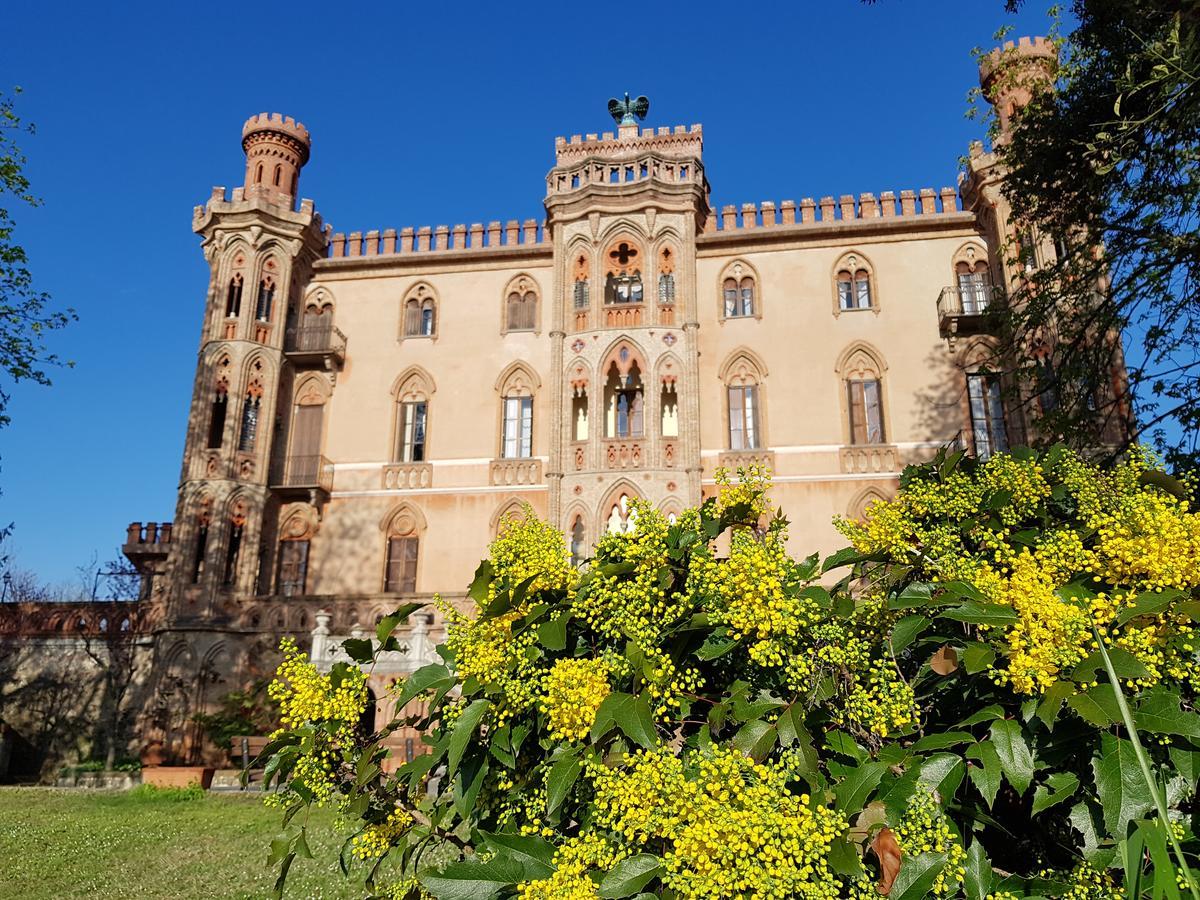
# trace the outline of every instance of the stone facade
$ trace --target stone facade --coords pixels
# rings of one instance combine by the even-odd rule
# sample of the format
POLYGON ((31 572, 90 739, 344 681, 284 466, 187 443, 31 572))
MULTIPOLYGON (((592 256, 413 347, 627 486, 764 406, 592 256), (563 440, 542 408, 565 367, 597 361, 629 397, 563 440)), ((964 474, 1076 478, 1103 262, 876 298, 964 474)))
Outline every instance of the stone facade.
MULTIPOLYGON (((289 118, 263 113, 248 120, 241 136, 248 161, 242 187, 215 188, 192 222, 210 269, 174 527, 165 535, 132 525, 126 549, 152 583, 144 602, 155 628, 156 678, 198 707, 271 667, 279 635, 347 635, 408 600, 462 596, 504 515, 528 508, 560 527, 581 559, 604 529, 629 527, 627 502, 639 496, 671 515, 713 492, 716 469, 762 461, 774 472, 774 499, 789 517, 795 553, 830 552, 842 543, 830 523, 894 492, 901 468, 955 442, 984 455, 1024 439, 1030 424, 1000 401, 995 376, 975 371, 993 323, 987 312, 1022 276, 1006 259, 1011 234, 994 157, 974 147, 963 186, 713 207, 701 126, 665 128, 620 124, 616 132, 557 138, 544 193, 545 219, 335 233, 296 191, 312 145, 307 129, 289 118)), ((1029 95, 997 78, 1010 64, 1025 77, 1048 77, 1054 61, 1040 38, 986 59, 981 75, 1006 124, 1029 95)), ((441 623, 421 620, 421 640, 437 641, 441 623)))

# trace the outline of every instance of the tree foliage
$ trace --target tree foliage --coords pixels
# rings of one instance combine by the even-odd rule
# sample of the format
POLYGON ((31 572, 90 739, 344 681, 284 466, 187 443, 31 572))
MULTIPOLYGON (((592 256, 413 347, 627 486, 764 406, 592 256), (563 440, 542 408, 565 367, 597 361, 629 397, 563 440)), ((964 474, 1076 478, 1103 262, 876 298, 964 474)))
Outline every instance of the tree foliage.
POLYGON ((25 173, 26 161, 18 142, 20 134, 33 134, 33 126, 23 122, 15 109, 13 97, 0 93, 0 375, 0 427, 10 421, 5 412, 10 396, 11 385, 26 380, 45 385, 51 384, 47 369, 64 364, 62 360, 48 349, 45 342, 48 334, 64 327, 77 318, 73 310, 60 311, 51 308, 49 295, 35 289, 26 251, 15 239, 16 222, 9 203, 32 207, 40 204, 25 173))
POLYGON ((1005 172, 1004 191, 1020 228, 1056 247, 1028 271, 1010 306, 1008 339, 1000 354, 1015 362, 1024 401, 1035 405, 1044 433, 1084 446, 1115 426, 1133 439, 1154 440, 1175 461, 1196 460, 1200 430, 1200 118, 1200 7, 1190 0, 1075 0, 1071 10, 1077 25, 1064 41, 1055 89, 1039 94, 1020 116, 1009 143, 996 147, 1005 172), (1122 334, 1129 386, 1113 385, 1113 369, 1122 362, 1115 338, 1122 334))
POLYGON ((1192 865, 1200 848, 1191 822, 1199 764, 1200 518, 1191 491, 1139 457, 1106 472, 1059 445, 1041 454, 1023 450, 978 463, 957 452, 905 472, 898 497, 873 506, 866 521, 838 523, 853 545, 823 560, 786 554, 787 519, 770 513, 764 482, 756 472, 673 522, 641 504, 633 531, 603 537, 586 569, 572 569, 561 533, 531 518, 510 521, 470 585, 474 617, 443 607, 450 624, 441 662, 421 669, 393 689, 397 717, 369 736, 359 726, 372 660, 399 645, 395 634, 411 606, 381 620, 373 639, 346 642, 352 660, 323 675, 292 644, 273 690, 285 723, 261 757, 286 825, 270 851, 284 878, 296 858, 310 855, 301 813, 312 804, 336 804, 350 826, 341 861, 372 896, 457 898, 790 897, 816 898, 1051 897, 1180 896, 1183 873, 1169 855, 1176 840, 1192 865), (387 737, 406 725, 423 730, 426 753, 387 773, 387 737), (1140 767, 1166 789, 1161 813, 1140 767))

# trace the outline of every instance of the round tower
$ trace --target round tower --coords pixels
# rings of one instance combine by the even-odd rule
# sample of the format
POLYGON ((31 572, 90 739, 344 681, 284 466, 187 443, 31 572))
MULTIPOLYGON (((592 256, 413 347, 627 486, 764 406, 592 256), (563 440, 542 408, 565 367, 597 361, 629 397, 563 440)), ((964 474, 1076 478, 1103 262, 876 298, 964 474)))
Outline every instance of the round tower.
POLYGON ((291 117, 285 117, 278 113, 269 114, 264 112, 248 119, 243 127, 242 143, 246 156, 246 169, 243 194, 247 198, 261 197, 274 204, 293 208, 298 189, 299 171, 309 159, 311 142, 307 129, 291 117))
POLYGON ((1053 86, 1058 56, 1056 45, 1045 37, 1023 37, 1017 42, 1007 41, 1002 48, 994 49, 980 60, 980 83, 984 96, 995 109, 999 118, 1000 131, 997 141, 1003 143, 1009 139, 1016 115, 1039 93, 1053 86))

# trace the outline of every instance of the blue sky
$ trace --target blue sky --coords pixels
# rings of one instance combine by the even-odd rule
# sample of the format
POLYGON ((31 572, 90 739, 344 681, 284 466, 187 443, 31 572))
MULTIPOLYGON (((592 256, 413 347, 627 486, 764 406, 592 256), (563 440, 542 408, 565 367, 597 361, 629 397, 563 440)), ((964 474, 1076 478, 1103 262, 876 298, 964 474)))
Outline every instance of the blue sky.
POLYGON ((650 96, 649 125, 704 124, 706 168, 715 205, 953 185, 960 156, 983 127, 964 118, 966 91, 977 82, 971 47, 989 46, 995 28, 1011 22, 1016 34, 1045 34, 1047 18, 1036 0, 1017 16, 1004 14, 1002 0, 883 0, 871 7, 854 0, 795 0, 786 4, 419 4, 14 4, 4 12, 8 38, 0 61, 0 87, 22 86, 18 111, 38 128, 25 142, 29 175, 44 207, 18 211, 18 236, 29 252, 37 284, 81 318, 53 344, 76 367, 55 373, 53 388, 17 387, 10 410, 14 423, 0 434, 0 523, 15 522, 15 564, 58 582, 92 557, 113 558, 128 521, 172 519, 207 276, 190 215, 214 185, 241 182, 240 125, 254 112, 279 111, 304 121, 314 138, 313 157, 301 176, 301 191, 339 231, 538 217, 555 136, 612 129, 605 101, 622 91, 650 96))

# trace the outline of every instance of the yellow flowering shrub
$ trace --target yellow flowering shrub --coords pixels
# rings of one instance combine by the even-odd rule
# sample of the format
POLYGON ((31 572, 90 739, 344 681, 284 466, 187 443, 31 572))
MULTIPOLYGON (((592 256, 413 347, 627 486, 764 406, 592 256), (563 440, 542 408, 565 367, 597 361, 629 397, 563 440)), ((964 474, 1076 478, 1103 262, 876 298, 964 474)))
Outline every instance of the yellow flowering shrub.
POLYGON ((1107 469, 1058 447, 1043 453, 1018 451, 978 462, 950 452, 905 472, 894 499, 873 503, 862 522, 837 521, 853 545, 824 560, 788 554, 787 520, 769 502, 770 474, 758 467, 717 474, 718 495, 670 521, 643 500, 632 501, 631 529, 602 536, 586 566, 572 567, 564 535, 526 512, 505 522, 468 591, 475 608, 437 602, 445 629, 441 658, 388 690, 397 717, 370 737, 359 726, 371 664, 412 609, 383 618, 373 641, 345 644, 358 665, 321 673, 290 643, 273 690, 285 719, 268 752, 277 799, 292 822, 273 844, 273 860, 285 866, 308 848, 295 816, 306 804, 335 803, 349 832, 342 858, 372 896, 504 900, 614 900, 651 895, 682 900, 866 900, 873 897, 991 900, 1122 897, 1131 878, 1170 898, 1187 879, 1171 862, 1148 796, 1138 795, 1135 749, 1107 673, 1110 665, 1144 735, 1149 771, 1166 786, 1173 837, 1193 860, 1200 847, 1191 828, 1200 763, 1196 628, 1200 618, 1200 527, 1188 484, 1170 480, 1141 452, 1107 469), (398 760, 393 736, 403 726, 423 733, 415 758, 398 760))

